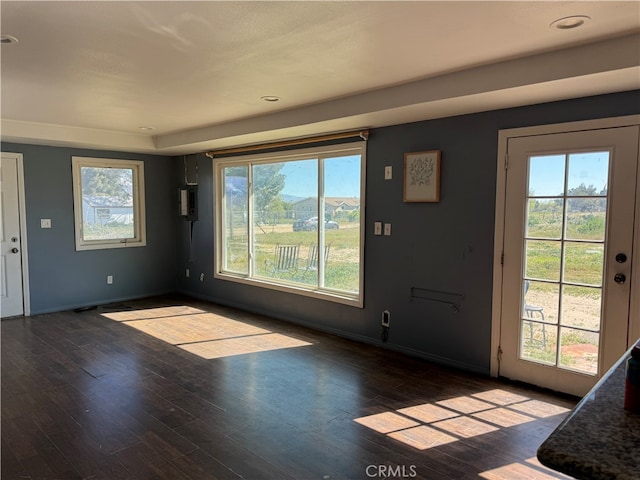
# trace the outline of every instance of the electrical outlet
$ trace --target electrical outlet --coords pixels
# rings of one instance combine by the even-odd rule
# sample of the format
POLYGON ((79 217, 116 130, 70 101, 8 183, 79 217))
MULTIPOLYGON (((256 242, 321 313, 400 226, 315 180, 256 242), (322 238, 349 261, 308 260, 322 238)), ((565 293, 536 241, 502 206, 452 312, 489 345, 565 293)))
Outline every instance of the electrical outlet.
POLYGON ((384 226, 384 235, 387 236, 391 236, 391 224, 389 223, 385 223, 384 226))
POLYGON ((113 277, 112 275, 108 275, 106 280, 109 285, 113 284, 113 277))
POLYGON ((387 310, 386 310, 382 312, 382 319, 381 323, 383 327, 389 327, 390 325, 390 312, 387 310))
POLYGON ((201 273, 200 277, 200 281, 203 282, 204 280, 205 274, 203 273, 201 273))
POLYGON ((190 276, 190 270, 187 268, 185 271, 185 275, 188 279, 190 276))
POLYGON ((374 222, 374 235, 382 235, 382 222, 378 221, 374 222))
POLYGON ((44 229, 48 229, 52 228, 52 226, 51 219, 41 219, 41 228, 44 229))

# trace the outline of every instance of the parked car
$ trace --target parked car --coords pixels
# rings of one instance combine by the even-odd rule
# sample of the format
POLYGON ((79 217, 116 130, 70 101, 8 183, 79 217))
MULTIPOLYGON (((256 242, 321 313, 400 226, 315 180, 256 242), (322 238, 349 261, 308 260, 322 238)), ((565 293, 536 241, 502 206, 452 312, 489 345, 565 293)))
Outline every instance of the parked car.
MULTIPOLYGON (((316 231, 318 227, 318 217, 313 217, 304 220, 302 219, 296 220, 293 224, 293 231, 316 231)), ((338 229, 339 227, 338 223, 334 221, 330 220, 325 220, 325 229, 338 229)))

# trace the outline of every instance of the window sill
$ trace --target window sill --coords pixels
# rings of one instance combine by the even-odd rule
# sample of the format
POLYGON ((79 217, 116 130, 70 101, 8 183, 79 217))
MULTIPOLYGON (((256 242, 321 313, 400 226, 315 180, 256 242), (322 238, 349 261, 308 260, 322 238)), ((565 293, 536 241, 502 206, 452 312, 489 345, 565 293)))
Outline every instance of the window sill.
POLYGON ((130 242, 104 243, 92 243, 88 244, 76 245, 76 251, 92 250, 109 249, 123 248, 138 247, 142 247, 146 246, 146 241, 132 241, 130 242))
POLYGON ((346 292, 341 292, 327 289, 307 288, 303 285, 294 283, 284 283, 276 284, 269 281, 264 281, 257 278, 251 278, 238 274, 234 274, 227 272, 218 272, 214 274, 214 278, 225 281, 229 281, 282 292, 338 303, 358 308, 363 308, 363 299, 356 294, 350 295, 346 292))

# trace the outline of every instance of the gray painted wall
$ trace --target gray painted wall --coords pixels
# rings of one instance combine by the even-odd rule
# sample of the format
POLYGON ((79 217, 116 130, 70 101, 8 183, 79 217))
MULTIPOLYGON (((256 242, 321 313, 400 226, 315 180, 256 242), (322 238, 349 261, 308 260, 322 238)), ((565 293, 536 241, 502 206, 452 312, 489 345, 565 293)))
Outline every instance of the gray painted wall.
MULTIPOLYGON (((195 224, 191 243, 187 222, 180 220, 178 226, 178 290, 188 294, 313 327, 371 343, 379 343, 381 313, 385 308, 391 311, 391 327, 387 347, 478 372, 488 373, 490 364, 491 307, 497 140, 500 129, 636 114, 640 112, 640 91, 621 93, 427 121, 371 130, 369 138, 367 160, 365 267, 365 307, 360 309, 324 301, 213 279, 213 206, 212 161, 203 155, 189 156, 189 163, 198 162, 200 220, 195 224), (441 202, 434 204, 405 204, 402 200, 403 153, 433 149, 442 150, 441 202), (412 287, 448 292, 465 296, 458 312, 445 303, 430 300, 411 299, 412 287), (392 223, 392 237, 373 236, 373 221, 392 223), (390 182, 383 179, 384 165, 393 165, 394 177, 390 182), (185 277, 185 268, 192 270, 190 278, 185 277), (203 283, 199 279, 200 273, 206 274, 203 283)), ((184 184, 184 164, 181 156, 175 167, 176 188, 184 184)), ((460 299, 455 295, 426 294, 446 301, 460 299)))
MULTIPOLYGON (((488 373, 490 357, 491 302, 497 139, 499 129, 635 114, 640 113, 640 91, 622 93, 428 121, 371 130, 368 144, 366 205, 365 288, 365 308, 360 309, 324 301, 213 279, 213 207, 212 162, 203 155, 187 156, 191 173, 197 160, 199 176, 199 221, 195 223, 191 239, 187 222, 177 216, 177 188, 184 184, 184 159, 92 150, 2 143, 2 151, 22 153, 24 157, 31 310, 35 314, 177 291, 380 345, 380 314, 385 308, 391 311, 391 328, 387 347, 478 372, 488 373), (147 247, 75 252, 71 157, 76 156, 145 160, 147 247), (441 203, 434 204, 406 204, 402 202, 403 153, 437 148, 442 151, 441 203), (411 287, 449 292, 465 296, 458 312, 442 302, 410 298, 411 287), (373 236, 373 221, 393 223, 393 236, 373 236), (386 182, 382 176, 386 165, 394 166, 394 179, 386 182), (53 229, 40 229, 40 218, 52 218, 53 229), (114 285, 106 285, 106 275, 114 275, 114 285), (186 267, 191 269, 191 278, 184 277, 186 267), (206 274, 203 283, 199 279, 200 273, 206 274)), ((456 296, 436 297, 457 300, 456 296)))
POLYGON ((63 310, 170 292, 176 289, 176 196, 173 158, 169 157, 55 147, 2 143, 2 152, 23 153, 25 184, 27 240, 32 314, 63 310), (80 251, 75 250, 71 156, 141 160, 145 161, 145 181, 147 246, 143 247, 80 251), (40 229, 40 218, 51 218, 52 229, 40 229), (106 285, 106 275, 114 275, 113 285, 106 285))

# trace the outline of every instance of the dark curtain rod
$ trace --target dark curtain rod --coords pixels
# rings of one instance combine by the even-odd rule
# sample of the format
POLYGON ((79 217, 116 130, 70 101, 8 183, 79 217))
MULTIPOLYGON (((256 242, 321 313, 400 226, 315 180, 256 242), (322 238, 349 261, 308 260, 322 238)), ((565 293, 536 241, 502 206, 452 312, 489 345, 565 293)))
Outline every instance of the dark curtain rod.
POLYGON ((319 136, 302 138, 263 144, 244 146, 246 147, 237 147, 206 152, 205 155, 212 159, 215 156, 249 152, 262 150, 292 146, 336 140, 355 137, 359 137, 364 140, 368 140, 369 130, 359 130, 348 132, 338 133, 319 136))

